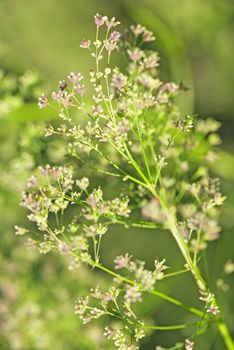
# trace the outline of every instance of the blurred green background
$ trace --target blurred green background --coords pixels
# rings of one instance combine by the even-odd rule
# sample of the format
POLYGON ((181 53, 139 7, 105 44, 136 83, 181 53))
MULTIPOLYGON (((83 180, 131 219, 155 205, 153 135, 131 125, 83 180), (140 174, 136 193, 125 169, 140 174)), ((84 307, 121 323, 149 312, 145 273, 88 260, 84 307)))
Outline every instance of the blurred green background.
MULTIPOLYGON (((228 197, 223 209, 221 217, 223 232, 219 241, 210 244, 206 258, 211 272, 206 276, 217 293, 229 326, 234 331, 234 309, 233 294, 234 282, 231 277, 226 281, 231 287, 225 292, 217 290, 216 281, 222 274, 223 266, 226 260, 234 258, 233 244, 234 172, 234 106, 233 89, 234 67, 234 7, 233 0, 165 0, 161 1, 151 0, 95 0, 42 0, 38 1, 22 0, 0 0, 0 67, 2 71, 0 75, 0 142, 1 148, 0 157, 1 167, 0 192, 1 246, 0 267, 1 271, 0 290, 0 348, 4 350, 64 349, 71 350, 108 349, 101 342, 101 333, 95 325, 84 328, 73 313, 74 299, 93 284, 92 276, 85 270, 69 271, 63 259, 54 255, 40 256, 25 249, 22 239, 14 236, 14 225, 24 220, 25 212, 19 207, 20 191, 32 169, 42 162, 63 162, 64 146, 54 141, 48 148, 43 136, 44 122, 56 117, 45 111, 38 111, 35 98, 42 91, 50 91, 71 71, 87 72, 93 65, 87 54, 78 47, 82 37, 94 37, 93 16, 96 12, 119 19, 123 25, 141 23, 154 32, 157 38, 154 48, 160 52, 161 58, 160 74, 163 80, 183 81, 191 89, 177 99, 183 113, 194 113, 203 118, 211 116, 223 123, 220 131, 223 141, 220 150, 220 160, 215 163, 212 172, 221 177, 223 191, 228 197)), ((110 264, 114 256, 127 251, 151 264, 154 258, 167 256, 167 264, 175 269, 181 266, 182 262, 172 238, 164 232, 150 232, 139 230, 127 232, 117 227, 104 241, 103 248, 105 264, 110 264)), ((184 317, 182 312, 159 300, 149 298, 141 312, 163 323, 180 323, 180 319, 184 317)), ((166 285, 162 284, 161 289, 196 306, 197 298, 191 277, 178 277, 166 285)), ((142 349, 154 349, 157 344, 171 346, 188 334, 175 332, 167 333, 159 332, 152 335, 143 345, 142 349)), ((215 329, 211 329, 208 335, 200 339, 199 349, 223 350, 224 346, 215 329)), ((105 278, 97 273, 96 279, 105 278)))

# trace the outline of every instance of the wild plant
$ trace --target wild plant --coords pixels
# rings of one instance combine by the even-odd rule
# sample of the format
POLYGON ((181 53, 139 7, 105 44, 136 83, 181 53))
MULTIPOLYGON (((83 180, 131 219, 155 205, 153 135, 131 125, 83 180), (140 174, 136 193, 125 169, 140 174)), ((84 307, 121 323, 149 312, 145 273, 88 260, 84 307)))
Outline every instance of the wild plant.
MULTIPOLYGON (((141 25, 134 25, 121 33, 115 29, 120 24, 116 19, 96 14, 94 18, 96 29, 95 40, 83 39, 79 46, 91 53, 95 66, 89 73, 89 83, 81 73, 70 72, 65 80, 61 80, 57 91, 53 91, 50 98, 43 94, 38 101, 39 108, 50 106, 57 109, 59 117, 62 121, 60 125, 48 125, 45 136, 61 136, 67 139, 67 163, 63 166, 45 164, 39 167, 35 175, 29 178, 22 200, 22 205, 30 211, 28 218, 38 229, 29 240, 29 246, 36 248, 43 254, 54 250, 69 257, 70 269, 85 263, 91 270, 98 269, 113 277, 113 284, 107 289, 94 285, 89 295, 77 297, 75 312, 85 324, 95 319, 105 318, 104 336, 112 342, 117 350, 139 349, 141 340, 152 331, 191 328, 191 335, 170 349, 196 349, 197 336, 215 324, 228 350, 234 349, 234 344, 214 293, 210 289, 201 272, 202 253, 210 242, 219 238, 221 228, 218 223, 219 209, 225 199, 220 190, 219 179, 210 176, 210 165, 217 157, 216 146, 220 144, 220 138, 217 133, 220 123, 210 118, 203 121, 192 115, 183 115, 176 106, 175 99, 178 93, 186 89, 185 85, 161 81, 158 75, 160 54, 146 47, 155 40, 154 34, 141 25), (160 254, 155 246, 155 259, 153 269, 148 269, 144 261, 136 260, 126 252, 114 259, 113 270, 103 264, 100 248, 103 240, 114 224, 129 228, 138 227, 154 231, 163 230, 172 235, 184 260, 184 264, 179 271, 170 272, 165 259, 157 259, 160 254), (143 303, 147 294, 160 298, 195 315, 194 322, 163 325, 149 324, 137 314, 137 303, 143 303), (200 308, 193 307, 158 290, 161 281, 182 273, 191 273, 196 283, 200 308), (106 189, 105 182, 117 184, 121 191, 116 198, 106 189), (123 58, 125 67, 121 69, 112 64, 114 54, 123 58)), ((25 234, 29 230, 18 225, 15 230, 18 235, 25 234)), ((230 260, 229 265, 232 271, 234 266, 230 260)), ((157 350, 164 348, 157 346, 157 350)))

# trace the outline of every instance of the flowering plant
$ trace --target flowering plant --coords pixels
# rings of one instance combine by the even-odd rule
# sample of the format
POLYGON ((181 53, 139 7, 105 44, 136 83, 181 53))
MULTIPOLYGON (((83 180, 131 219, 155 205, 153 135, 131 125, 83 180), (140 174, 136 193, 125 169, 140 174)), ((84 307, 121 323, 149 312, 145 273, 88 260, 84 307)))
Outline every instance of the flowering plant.
MULTIPOLYGON (((115 29, 120 23, 98 14, 94 16, 96 28, 96 36, 94 41, 83 39, 80 46, 89 51, 95 63, 95 68, 90 71, 90 87, 81 73, 71 72, 66 79, 59 82, 58 90, 51 93, 51 100, 43 94, 38 101, 39 108, 56 105, 62 125, 46 127, 46 136, 59 135, 67 138, 67 152, 70 158, 65 166, 48 165, 40 166, 37 172, 28 180, 27 189, 23 194, 22 205, 31 212, 27 217, 38 227, 34 239, 30 238, 29 245, 44 254, 54 250, 69 257, 69 267, 74 268, 86 263, 91 269, 99 269, 114 277, 113 284, 107 291, 97 285, 92 288, 89 295, 78 297, 74 311, 84 323, 103 317, 108 321, 103 334, 120 350, 138 349, 140 340, 154 330, 172 330, 192 327, 191 336, 172 348, 191 350, 195 348, 197 335, 212 324, 216 325, 228 349, 234 349, 233 341, 223 320, 215 295, 211 292, 200 271, 200 254, 207 246, 210 241, 218 239, 221 228, 218 223, 219 207, 226 198, 220 192, 219 180, 210 176, 209 166, 217 157, 215 146, 221 142, 217 132, 220 124, 212 119, 200 120, 193 116, 181 114, 174 101, 177 94, 185 89, 184 84, 164 83, 158 77, 159 56, 157 52, 146 49, 147 43, 155 41, 154 34, 139 24, 121 33, 115 29), (100 252, 102 241, 113 225, 166 231, 172 235, 176 242, 185 262, 180 271, 167 273, 166 259, 155 258, 154 269, 147 269, 144 261, 135 260, 127 253, 115 257, 113 270, 104 266, 100 252), (182 308, 196 316, 194 323, 161 326, 146 323, 137 313, 137 304, 143 302, 146 294, 154 295, 182 308), (194 278, 204 307, 200 310, 157 290, 160 280, 189 271, 194 278), (110 184, 117 184, 123 189, 117 197, 110 196, 101 184, 108 178, 110 184), (126 59, 126 68, 122 70, 112 65, 110 61, 115 51, 126 59)), ((16 234, 23 235, 29 230, 17 225, 16 234)))

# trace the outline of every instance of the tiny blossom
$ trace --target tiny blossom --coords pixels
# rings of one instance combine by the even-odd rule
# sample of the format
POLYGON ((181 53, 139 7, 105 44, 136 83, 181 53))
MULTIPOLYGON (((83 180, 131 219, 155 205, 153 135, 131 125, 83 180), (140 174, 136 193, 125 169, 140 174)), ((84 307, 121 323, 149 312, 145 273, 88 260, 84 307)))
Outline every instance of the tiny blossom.
POLYGON ((177 124, 178 128, 184 132, 188 132, 192 129, 194 125, 193 124, 193 118, 191 116, 187 115, 183 120, 179 120, 177 124))
POLYGON ((127 252, 124 256, 122 255, 116 257, 114 261, 115 265, 115 269, 120 269, 128 267, 129 263, 131 259, 131 257, 127 252))
POLYGON ((32 188, 32 187, 36 187, 38 183, 37 178, 35 176, 31 176, 28 180, 27 183, 27 187, 32 188))
POLYGON ((162 83, 158 80, 160 79, 155 79, 150 75, 146 73, 144 73, 140 75, 138 79, 141 84, 145 87, 149 89, 154 89, 154 90, 159 88, 161 84, 162 83))
POLYGON ((144 27, 139 24, 138 23, 135 27, 135 25, 131 25, 130 28, 131 29, 133 33, 136 37, 142 34, 144 30, 144 27))
POLYGON ((130 27, 134 35, 137 37, 140 35, 142 35, 142 38, 144 42, 148 42, 156 40, 152 32, 148 30, 143 26, 139 24, 135 26, 133 25, 130 27))
POLYGON ((166 158, 162 155, 160 155, 156 157, 155 160, 156 164, 160 167, 159 168, 165 167, 167 164, 166 158))
POLYGON ((60 91, 64 91, 67 87, 67 84, 65 80, 61 80, 63 81, 59 81, 59 87, 60 91))
POLYGON ((72 95, 68 93, 69 94, 66 94, 64 99, 63 102, 65 107, 68 108, 72 106, 73 104, 73 102, 72 95))
POLYGON ((51 168, 49 164, 47 164, 47 165, 43 167, 41 166, 38 167, 39 171, 41 172, 42 176, 47 176, 48 175, 51 168))
POLYGON ((145 205, 144 206, 142 209, 142 214, 145 219, 153 221, 160 224, 164 223, 167 217, 167 214, 166 214, 164 209, 162 208, 158 199, 157 198, 153 198, 152 200, 145 205))
POLYGON ((143 51, 137 48, 131 50, 129 50, 131 49, 127 50, 127 52, 129 56, 132 61, 137 61, 143 57, 144 53, 143 51))
POLYGON ((194 346, 194 342, 189 340, 190 339, 186 339, 185 342, 185 349, 188 350, 193 350, 194 346))
POLYGON ((81 44, 80 42, 80 47, 85 49, 89 48, 91 43, 90 40, 86 39, 82 39, 81 44))
POLYGON ((95 116, 99 115, 103 113, 103 109, 100 105, 97 105, 93 106, 93 113, 95 116))
POLYGON ((128 285, 127 283, 126 288, 126 292, 124 296, 126 303, 128 304, 140 302, 142 301, 142 296, 139 287, 136 285, 128 285))
POLYGON ((105 327, 105 330, 103 334, 106 338, 107 336, 107 339, 109 339, 113 338, 114 334, 115 336, 115 332, 112 328, 108 327, 105 327))
POLYGON ((100 235, 100 236, 105 234, 107 230, 107 227, 102 225, 100 222, 98 225, 85 226, 84 229, 84 233, 86 237, 94 237, 98 235, 100 235))
POLYGON ((96 288, 92 288, 90 289, 90 293, 92 297, 97 299, 101 299, 102 294, 100 289, 98 285, 96 288))
POLYGON ((113 31, 110 35, 110 39, 112 42, 116 42, 120 40, 119 39, 121 38, 121 36, 120 32, 116 31, 113 31))
POLYGON ((110 40, 106 40, 105 43, 105 49, 110 52, 116 49, 117 45, 118 44, 114 41, 110 40))
POLYGON ((52 99, 56 101, 60 101, 62 99, 61 92, 52 92, 51 95, 52 99))
POLYGON ((94 17, 95 23, 97 27, 101 26, 106 22, 108 18, 106 16, 102 16, 97 13, 94 17))
POLYGON ((69 81, 70 81, 74 83, 77 81, 77 74, 73 73, 75 72, 70 72, 67 77, 69 81))
POLYGON ((122 197, 120 198, 116 198, 108 202, 110 211, 113 213, 111 214, 117 214, 120 216, 125 217, 129 217, 131 211, 128 205, 129 203, 129 198, 127 197, 122 197))
POLYGON ((78 95, 83 96, 85 94, 86 90, 85 85, 81 85, 79 84, 75 86, 74 87, 75 91, 78 95))
POLYGON ((87 177, 83 177, 82 179, 76 181, 76 185, 80 187, 81 190, 86 190, 89 185, 89 179, 87 177))
POLYGON ((145 337, 145 333, 144 333, 143 329, 139 329, 137 328, 136 327, 135 332, 134 338, 135 338, 137 342, 141 339, 145 337))
POLYGON ((157 280, 160 280, 164 278, 164 271, 169 268, 165 265, 164 264, 166 260, 165 259, 161 260, 163 261, 155 260, 154 265, 155 265, 155 269, 153 273, 153 274, 157 280))
POLYGON ((112 17, 110 20, 107 18, 105 23, 108 29, 112 29, 110 28, 115 27, 121 23, 117 21, 116 21, 115 17, 112 17))
POLYGON ((119 73, 115 74, 117 73, 113 74, 112 81, 112 85, 115 89, 120 90, 126 85, 127 81, 127 77, 121 73, 119 73))
POLYGON ((200 291, 200 295, 199 299, 206 302, 207 303, 209 303, 213 301, 214 299, 214 294, 208 291, 200 291))
POLYGON ((155 41, 155 37, 153 33, 154 32, 152 32, 148 30, 144 29, 144 31, 142 37, 144 42, 150 42, 155 41))
POLYGON ((149 56, 145 58, 144 57, 144 62, 145 66, 147 69, 151 69, 159 66, 159 60, 160 60, 159 56, 157 52, 153 52, 155 53, 150 54, 150 56, 149 56))
POLYGON ((219 307, 216 305, 212 305, 214 304, 210 305, 207 309, 207 312, 212 314, 215 315, 219 313, 220 313, 219 307))
POLYGON ((89 301, 89 297, 88 296, 86 297, 80 297, 76 300, 75 309, 75 314, 81 314, 81 316, 85 312, 89 301))
POLYGON ((127 135, 130 129, 130 125, 128 120, 126 119, 122 120, 122 121, 118 123, 117 128, 118 132, 122 135, 128 136, 127 135))
POLYGON ((17 225, 15 225, 14 229, 15 227, 15 234, 18 235, 23 235, 29 231, 25 228, 17 225))
POLYGON ((40 98, 39 96, 38 103, 38 105, 40 109, 44 108, 48 106, 48 100, 47 98, 43 93, 40 98))
POLYGON ((62 255, 64 255, 68 254, 70 250, 70 246, 66 243, 65 242, 61 242, 59 245, 59 250, 62 255))

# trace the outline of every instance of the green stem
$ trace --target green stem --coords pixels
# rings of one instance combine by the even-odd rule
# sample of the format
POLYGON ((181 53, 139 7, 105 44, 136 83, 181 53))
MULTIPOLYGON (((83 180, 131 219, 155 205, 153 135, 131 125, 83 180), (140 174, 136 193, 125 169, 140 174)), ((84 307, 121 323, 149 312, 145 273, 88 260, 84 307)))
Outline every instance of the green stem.
POLYGON ((183 329, 191 327, 196 327, 197 325, 197 323, 193 323, 189 324, 180 324, 176 325, 162 326, 144 326, 142 327, 146 329, 161 330, 174 330, 183 329))
MULTIPOLYGON (((207 289, 205 281, 204 281, 198 268, 193 262, 191 258, 186 244, 180 234, 176 226, 176 224, 171 221, 170 230, 178 245, 195 279, 198 286, 201 290, 205 290, 207 289)), ((229 331, 225 323, 221 320, 219 320, 218 324, 218 328, 219 332, 223 339, 228 350, 234 350, 234 343, 229 331)))
POLYGON ((165 274, 164 277, 165 278, 176 276, 187 272, 190 271, 188 269, 185 269, 177 271, 174 272, 165 274))
POLYGON ((223 339, 228 350, 234 350, 234 343, 229 331, 225 323, 221 320, 219 320, 218 324, 218 328, 219 332, 223 339))
POLYGON ((204 291, 208 288, 206 288, 206 284, 200 273, 199 269, 194 264, 189 253, 187 245, 184 240, 177 228, 176 224, 173 218, 169 217, 168 220, 169 222, 168 227, 177 243, 183 256, 184 256, 186 262, 193 275, 200 290, 204 291))

